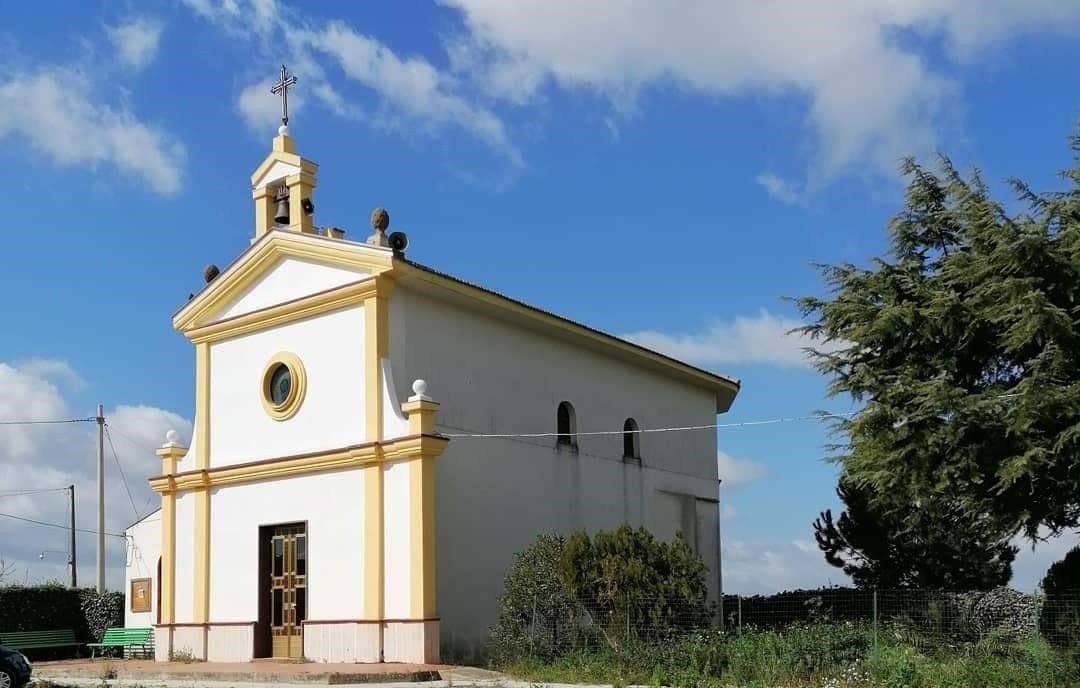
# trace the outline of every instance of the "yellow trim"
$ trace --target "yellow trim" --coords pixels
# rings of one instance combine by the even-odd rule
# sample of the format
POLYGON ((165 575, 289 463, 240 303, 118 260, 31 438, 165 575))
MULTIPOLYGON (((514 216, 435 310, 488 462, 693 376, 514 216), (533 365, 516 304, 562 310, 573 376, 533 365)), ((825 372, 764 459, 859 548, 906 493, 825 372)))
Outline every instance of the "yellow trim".
MULTIPOLYGON (((389 356, 388 299, 393 283, 386 277, 377 275, 373 280, 376 289, 364 300, 365 325, 364 330, 364 347, 365 441, 380 444, 383 436, 383 397, 382 360, 389 356)), ((364 498, 364 610, 368 617, 382 619, 385 607, 384 535, 384 479, 381 461, 396 453, 391 445, 376 445, 383 450, 377 452, 378 462, 364 470, 365 493, 364 498)))
POLYGON ((434 456, 442 452, 449 439, 436 436, 409 436, 380 443, 372 443, 336 449, 305 455, 216 467, 205 470, 183 472, 172 476, 156 476, 149 479, 151 489, 160 493, 177 493, 192 492, 206 486, 212 489, 228 485, 249 483, 328 471, 362 467, 367 465, 411 458, 421 454, 434 456))
POLYGON ((311 295, 247 313, 190 330, 185 334, 195 343, 219 341, 267 329, 365 302, 375 292, 376 283, 371 277, 311 295))
POLYGON ((299 357, 289 352, 279 352, 273 356, 264 369, 262 379, 260 399, 267 414, 272 418, 278 421, 284 421, 294 416, 302 404, 306 394, 306 371, 299 357), (276 404, 272 401, 270 386, 272 375, 279 365, 283 365, 288 369, 291 379, 289 392, 286 399, 280 404, 276 404))
POLYGON ((416 618, 432 618, 436 615, 435 584, 435 544, 434 479, 435 475, 434 456, 422 455, 410 461, 410 485, 411 613, 416 618))
POLYGON ((363 270, 374 275, 392 269, 392 254, 389 250, 285 230, 273 230, 267 232, 253 244, 231 265, 173 316, 173 327, 189 336, 190 332, 212 322, 218 311, 231 302, 256 281, 281 258, 294 258, 331 264, 349 269, 363 270))
POLYGON ((196 381, 195 418, 196 426, 195 469, 204 469, 209 466, 210 436, 210 344, 203 342, 196 344, 196 381))
POLYGON ((295 145, 291 136, 280 134, 274 138, 273 143, 272 150, 276 152, 295 153, 295 145))
POLYGON ((431 286, 450 292, 468 303, 486 306, 497 312, 497 317, 506 319, 509 314, 522 322, 573 342, 613 356, 618 356, 634 364, 647 366, 709 390, 716 394, 718 412, 726 412, 739 391, 739 382, 697 368, 618 338, 492 292, 436 273, 401 260, 394 260, 394 272, 396 280, 407 285, 409 280, 418 285, 431 286))
POLYGON ((194 562, 193 571, 194 576, 193 595, 193 623, 206 623, 209 617, 210 561, 210 530, 211 502, 209 492, 209 485, 204 482, 204 486, 195 492, 194 562))
POLYGON ((279 162, 299 168, 303 172, 313 175, 317 172, 318 164, 296 154, 291 137, 287 137, 287 145, 294 150, 277 150, 277 139, 283 137, 275 137, 275 148, 259 165, 251 175, 250 182, 253 187, 260 183, 262 179, 275 163, 279 162))
POLYGON ((162 536, 160 588, 160 623, 164 624, 175 623, 175 539, 176 528, 175 519, 175 510, 176 498, 174 493, 162 494, 162 536))
MULTIPOLYGON (((160 606, 160 623, 165 624, 175 623, 175 536, 176 532, 175 511, 176 498, 174 492, 162 493, 161 512, 162 533, 161 540, 161 570, 159 584, 160 606)), ((160 447, 155 453, 162 458, 164 475, 170 475, 176 472, 177 462, 186 455, 188 449, 173 445, 160 447)))

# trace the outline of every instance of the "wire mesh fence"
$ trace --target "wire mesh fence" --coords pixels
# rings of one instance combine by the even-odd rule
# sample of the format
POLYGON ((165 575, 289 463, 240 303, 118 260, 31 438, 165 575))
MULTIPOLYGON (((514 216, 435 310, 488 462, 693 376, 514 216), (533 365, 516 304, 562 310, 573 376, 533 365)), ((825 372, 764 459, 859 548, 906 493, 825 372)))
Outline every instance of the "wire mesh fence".
POLYGON ((924 647, 961 648, 989 641, 1011 643, 1040 638, 1060 648, 1080 649, 1080 590, 1050 597, 1002 588, 990 591, 964 592, 918 590, 860 590, 841 588, 752 596, 726 595, 719 603, 703 604, 701 600, 620 598, 581 600, 534 599, 531 609, 522 610, 527 618, 526 639, 529 655, 553 657, 569 649, 608 648, 674 642, 687 635, 706 631, 728 635, 787 630, 796 627, 839 624, 860 626, 877 641, 901 642, 924 647))

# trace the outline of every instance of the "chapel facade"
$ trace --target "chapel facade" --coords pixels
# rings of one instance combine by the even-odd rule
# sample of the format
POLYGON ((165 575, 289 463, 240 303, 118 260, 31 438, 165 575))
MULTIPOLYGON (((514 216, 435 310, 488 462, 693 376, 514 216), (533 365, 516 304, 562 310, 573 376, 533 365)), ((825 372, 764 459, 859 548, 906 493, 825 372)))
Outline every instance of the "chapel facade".
POLYGON ((229 267, 207 274, 207 284, 173 316, 173 326, 192 343, 195 355, 195 430, 186 448, 172 432, 158 451, 162 469, 149 483, 162 499, 160 513, 128 531, 138 556, 129 558, 127 589, 140 591, 128 601, 128 626, 154 626, 156 658, 165 661, 179 653, 210 661, 244 661, 269 656, 335 662, 437 662, 443 649, 475 649, 486 637, 512 556, 542 532, 644 525, 664 539, 681 532, 710 566, 710 595, 720 595, 717 442, 713 431, 649 433, 640 429, 710 425, 731 406, 740 386, 734 379, 713 374, 429 268, 406 257, 407 241, 387 235, 389 215, 377 210, 370 236, 357 241, 313 221, 317 165, 300 156, 285 125, 251 179, 255 221, 253 241, 229 267), (622 428, 624 433, 588 434, 622 428))

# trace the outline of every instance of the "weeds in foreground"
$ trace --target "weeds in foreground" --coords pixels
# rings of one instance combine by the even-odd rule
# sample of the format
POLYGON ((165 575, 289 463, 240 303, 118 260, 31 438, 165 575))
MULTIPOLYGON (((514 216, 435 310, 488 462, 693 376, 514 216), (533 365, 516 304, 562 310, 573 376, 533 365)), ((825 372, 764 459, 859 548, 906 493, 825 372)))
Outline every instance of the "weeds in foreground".
POLYGON ((736 636, 707 631, 666 643, 636 643, 614 650, 600 646, 567 653, 548 662, 523 657, 503 664, 499 669, 524 678, 543 682, 632 684, 707 687, 733 686, 750 687, 800 686, 820 688, 1045 688, 1049 686, 1080 686, 1080 672, 1072 659, 1036 638, 1018 642, 984 641, 960 650, 919 648, 890 636, 876 639, 872 629, 855 623, 797 627, 782 631, 755 631, 736 636))
POLYGON ((116 678, 118 674, 117 669, 114 663, 109 660, 102 665, 99 676, 102 681, 112 680, 116 678))
POLYGON ((187 664, 197 661, 194 655, 190 651, 184 650, 175 650, 170 653, 169 658, 171 662, 175 662, 187 664))

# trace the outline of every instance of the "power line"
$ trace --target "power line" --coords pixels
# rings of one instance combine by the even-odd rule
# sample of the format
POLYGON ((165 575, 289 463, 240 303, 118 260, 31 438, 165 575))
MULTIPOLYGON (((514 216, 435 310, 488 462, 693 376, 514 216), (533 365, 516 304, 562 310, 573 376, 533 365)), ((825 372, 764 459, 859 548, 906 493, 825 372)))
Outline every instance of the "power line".
POLYGON ((122 480, 122 482, 128 497, 136 519, 141 519, 141 515, 136 506, 125 475, 124 471, 120 462, 114 446, 108 424, 104 424, 105 433, 116 464, 119 470, 122 480))
POLYGON ((58 419, 46 420, 48 419, 36 420, 0 420, 0 425, 6 426, 13 425, 37 425, 60 424, 66 424, 90 422, 96 422, 96 417, 90 417, 88 418, 58 419))
POLYGON ((0 498, 41 494, 57 492, 66 492, 69 488, 52 488, 48 489, 36 489, 28 490, 6 491, 0 491, 0 498))
MULTIPOLYGON (((66 530, 70 530, 70 526, 60 524, 50 523, 6 513, 0 513, 0 517, 2 517, 33 524, 43 526, 58 528, 66 530)), ((92 530, 76 528, 76 532, 93 534, 97 534, 97 530, 92 530)), ((110 533, 106 532, 105 534, 115 537, 125 538, 125 534, 110 533)))
POLYGON ((802 416, 784 417, 751 421, 690 426, 653 428, 630 430, 616 430, 562 433, 558 432, 528 433, 441 433, 444 437, 453 438, 537 438, 554 437, 567 435, 578 436, 595 436, 677 432, 724 429, 810 420, 834 418, 847 418, 860 412, 857 411, 848 412, 819 414, 802 416))

